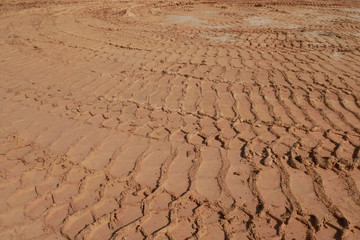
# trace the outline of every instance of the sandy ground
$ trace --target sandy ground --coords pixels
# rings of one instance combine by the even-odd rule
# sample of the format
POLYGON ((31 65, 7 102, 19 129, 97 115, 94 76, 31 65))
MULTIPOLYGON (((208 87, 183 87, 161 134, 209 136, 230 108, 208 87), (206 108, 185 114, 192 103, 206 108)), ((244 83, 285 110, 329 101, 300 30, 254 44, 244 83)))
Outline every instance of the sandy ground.
POLYGON ((285 239, 360 239, 360 4, 354 1, 206 1, 35 1, 18 1, 2 0, 0 6, 0 239, 285 239))

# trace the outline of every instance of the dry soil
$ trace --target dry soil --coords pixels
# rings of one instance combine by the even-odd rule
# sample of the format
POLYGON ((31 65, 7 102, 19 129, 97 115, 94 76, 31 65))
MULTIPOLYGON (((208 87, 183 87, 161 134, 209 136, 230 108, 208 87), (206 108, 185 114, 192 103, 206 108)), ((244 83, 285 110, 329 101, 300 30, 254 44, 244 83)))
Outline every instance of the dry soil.
POLYGON ((360 239, 360 3, 356 1, 166 1, 1 0, 0 8, 0 239, 245 239, 360 239))

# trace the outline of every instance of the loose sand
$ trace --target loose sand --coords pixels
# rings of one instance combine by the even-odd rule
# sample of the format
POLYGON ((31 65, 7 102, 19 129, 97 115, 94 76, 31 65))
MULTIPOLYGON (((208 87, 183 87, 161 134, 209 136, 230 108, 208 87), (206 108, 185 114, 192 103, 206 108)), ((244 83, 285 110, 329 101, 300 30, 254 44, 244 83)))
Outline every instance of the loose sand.
POLYGON ((360 4, 356 1, 166 1, 1 0, 0 8, 0 239, 217 239, 360 239, 360 4))

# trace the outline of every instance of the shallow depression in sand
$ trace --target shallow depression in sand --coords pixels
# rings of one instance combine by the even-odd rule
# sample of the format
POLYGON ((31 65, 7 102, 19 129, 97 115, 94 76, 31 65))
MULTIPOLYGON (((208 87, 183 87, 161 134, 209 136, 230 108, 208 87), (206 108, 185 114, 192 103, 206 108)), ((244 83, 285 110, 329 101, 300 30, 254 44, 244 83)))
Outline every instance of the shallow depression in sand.
MULTIPOLYGON (((172 24, 187 24, 200 26, 205 28, 216 29, 223 29, 228 28, 231 26, 229 25, 214 25, 208 24, 208 21, 200 19, 196 17, 191 16, 179 15, 170 15, 166 17, 168 24, 169 22, 172 24)), ((211 11, 207 12, 205 13, 207 14, 215 14, 211 11)), ((161 23, 164 24, 166 23, 161 23)))
POLYGON ((167 20, 168 20, 173 23, 188 24, 201 24, 207 22, 205 21, 200 19, 192 16, 188 16, 174 15, 169 15, 168 17, 167 15, 167 20))
POLYGON ((254 17, 249 17, 244 19, 244 21, 252 26, 258 26, 269 27, 282 28, 295 29, 300 27, 299 25, 295 24, 288 23, 275 20, 263 17, 262 17, 252 16, 254 17))
POLYGON ((236 38, 237 35, 233 34, 226 33, 226 34, 221 36, 217 36, 206 34, 199 34, 200 37, 210 40, 224 42, 235 42, 237 41, 236 38))

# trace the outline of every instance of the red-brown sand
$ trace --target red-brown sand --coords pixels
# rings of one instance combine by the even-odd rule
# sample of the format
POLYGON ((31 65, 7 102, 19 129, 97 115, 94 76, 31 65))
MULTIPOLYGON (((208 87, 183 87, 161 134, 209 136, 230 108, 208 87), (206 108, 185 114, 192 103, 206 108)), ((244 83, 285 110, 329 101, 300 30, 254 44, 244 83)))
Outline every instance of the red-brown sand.
POLYGON ((0 5, 0 239, 171 239, 216 239, 312 239, 360 239, 360 1, 167 1, 1 0, 0 5))

